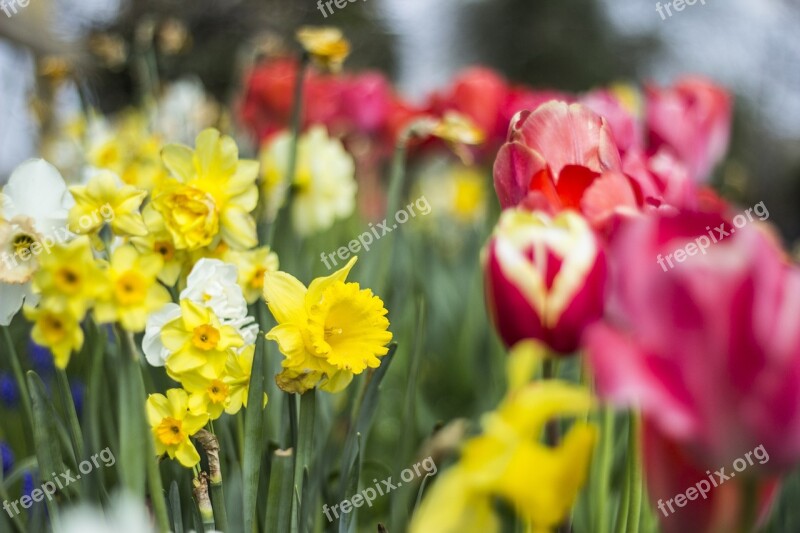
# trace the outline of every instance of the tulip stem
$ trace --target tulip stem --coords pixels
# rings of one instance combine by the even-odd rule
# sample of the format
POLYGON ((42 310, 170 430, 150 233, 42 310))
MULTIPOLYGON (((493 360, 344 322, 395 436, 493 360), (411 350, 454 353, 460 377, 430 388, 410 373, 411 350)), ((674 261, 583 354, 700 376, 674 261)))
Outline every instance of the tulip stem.
POLYGON ((594 470, 592 489, 592 514, 595 518, 593 522, 596 528, 597 533, 608 533, 608 508, 609 504, 608 497, 610 489, 609 483, 613 459, 614 421, 614 412, 611 407, 605 407, 603 413, 601 433, 599 445, 599 461, 596 462, 597 466, 594 470))
POLYGON ((628 526, 628 531, 639 531, 643 493, 642 453, 641 428, 641 418, 638 412, 632 411, 630 415, 630 421, 628 445, 630 496, 627 524, 628 526))
POLYGON ((759 531, 757 527, 758 513, 758 494, 756 482, 751 479, 746 479, 743 484, 742 499, 743 497, 743 504, 741 508, 741 518, 739 522, 739 530, 743 533, 749 533, 759 531))
POLYGON ((282 222, 282 215, 289 211, 294 189, 293 187, 297 168, 298 148, 302 124, 303 102, 303 90, 309 59, 308 54, 303 54, 297 73, 294 87, 293 104, 290 127, 291 138, 287 170, 286 182, 287 192, 283 205, 279 207, 274 219, 269 227, 266 245, 272 247, 278 224, 282 222))
MULTIPOLYGON (((560 441, 560 428, 558 419, 551 419, 546 423, 545 434, 546 444, 549 446, 554 447, 558 445, 560 441)), ((547 357, 543 362, 542 367, 542 380, 551 380, 557 378, 557 361, 551 357, 547 357)))

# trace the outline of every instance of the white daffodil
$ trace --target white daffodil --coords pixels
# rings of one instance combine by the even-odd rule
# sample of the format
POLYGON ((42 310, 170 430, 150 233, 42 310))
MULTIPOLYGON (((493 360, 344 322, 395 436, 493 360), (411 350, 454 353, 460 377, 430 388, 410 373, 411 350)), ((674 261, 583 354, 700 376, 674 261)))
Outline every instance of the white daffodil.
MULTIPOLYGON (((180 300, 188 300, 208 308, 220 319, 220 324, 235 327, 246 344, 239 350, 255 343, 258 335, 259 328, 254 318, 248 315, 248 309, 241 286, 237 282, 238 276, 236 266, 219 260, 204 258, 197 262, 187 280, 187 287, 180 293, 180 300)), ((142 346, 147 360, 152 366, 164 366, 170 353, 164 346, 161 339, 161 331, 166 324, 181 316, 181 307, 171 302, 149 317, 142 346)))
MULTIPOLYGON (((349 217, 354 211, 357 186, 354 176, 355 168, 353 159, 338 139, 329 137, 324 127, 317 125, 304 134, 298 142, 297 169, 292 185, 296 190, 292 203, 292 217, 293 225, 298 234, 305 236, 331 228, 336 220, 349 217)), ((268 214, 273 216, 284 200, 286 185, 282 180, 288 174, 288 162, 291 140, 289 133, 282 133, 275 138, 262 153, 263 191, 266 197, 268 214)))
POLYGON ((117 533, 155 533, 156 529, 151 520, 144 502, 129 495, 117 494, 112 498, 111 505, 105 511, 101 508, 83 504, 70 509, 63 514, 60 521, 60 525, 55 528, 56 533, 106 533, 110 531, 117 533))
POLYGON ((50 247, 57 243, 63 243, 71 236, 67 227, 68 213, 74 202, 59 171, 49 163, 41 159, 34 159, 25 162, 14 170, 0 197, 0 325, 8 325, 26 300, 35 304, 36 296, 32 293, 31 280, 38 267, 38 256, 49 251, 50 247))

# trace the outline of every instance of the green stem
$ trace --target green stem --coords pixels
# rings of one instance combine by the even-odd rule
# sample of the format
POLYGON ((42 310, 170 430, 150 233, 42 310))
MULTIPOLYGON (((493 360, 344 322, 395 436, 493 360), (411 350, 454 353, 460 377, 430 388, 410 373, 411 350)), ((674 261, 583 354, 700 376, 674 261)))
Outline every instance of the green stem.
POLYGON ((80 463, 85 452, 84 448, 83 437, 77 413, 71 393, 68 377, 64 369, 58 368, 56 374, 57 386, 62 399, 63 406, 66 412, 67 418, 76 464, 80 463))
POLYGON ((256 515, 259 475, 261 471, 263 446, 262 431, 263 427, 262 404, 265 387, 264 368, 266 364, 265 341, 262 335, 258 337, 248 393, 248 407, 245 411, 245 430, 244 453, 242 464, 243 490, 244 533, 254 533, 257 528, 257 520, 256 515))
POLYGON ((292 450, 276 450, 273 456, 269 484, 265 524, 266 530, 280 532, 289 530, 291 526, 291 516, 293 496, 293 477, 292 468, 293 454, 292 450))
POLYGON ((601 434, 599 446, 599 459, 593 480, 592 493, 592 516, 597 517, 593 521, 597 533, 608 533, 608 514, 610 483, 609 482, 613 459, 614 416, 614 412, 610 407, 606 407, 603 411, 601 434))
POLYGON ((641 439, 641 419, 639 414, 635 411, 630 413, 630 424, 629 431, 628 448, 630 495, 630 505, 628 511, 628 520, 627 518, 628 531, 639 531, 641 519, 641 511, 643 495, 643 481, 641 439))
MULTIPOLYGON (((399 205, 405 183, 406 169, 407 144, 410 137, 410 132, 406 130, 399 138, 395 147, 391 166, 390 181, 386 211, 387 217, 394 217, 399 205)), ((387 277, 385 271, 391 262, 395 247, 392 246, 388 253, 379 253, 374 255, 375 259, 371 260, 364 276, 366 286, 372 287, 375 294, 383 295, 387 277)))
POLYGON ((293 100, 293 106, 290 127, 291 139, 286 180, 287 191, 285 201, 278 211, 268 230, 267 244, 272 248, 277 227, 282 221, 282 217, 288 216, 294 190, 294 183, 296 174, 298 154, 298 148, 302 124, 303 102, 303 90, 308 64, 308 57, 304 54, 299 65, 295 82, 293 100))
POLYGON ((26 441, 30 442, 33 429, 33 417, 31 405, 31 401, 26 379, 21 366, 18 354, 15 347, 11 336, 9 327, 3 325, 2 329, 4 338, 9 355, 9 359, 16 382, 19 389, 23 409, 26 431, 26 441))
POLYGON ((316 389, 311 389, 300 396, 297 452, 294 465, 294 489, 299 498, 293 499, 292 524, 291 532, 305 533, 306 524, 305 517, 299 512, 303 507, 307 507, 307 502, 302 501, 304 485, 303 473, 307 468, 310 472, 313 455, 314 431, 316 408, 316 389))

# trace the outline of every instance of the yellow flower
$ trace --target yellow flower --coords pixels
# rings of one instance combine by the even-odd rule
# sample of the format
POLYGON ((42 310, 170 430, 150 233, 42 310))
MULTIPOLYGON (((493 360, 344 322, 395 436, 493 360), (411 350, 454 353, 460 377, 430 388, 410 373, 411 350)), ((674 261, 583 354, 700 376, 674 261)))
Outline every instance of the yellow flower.
POLYGON ((198 432, 208 421, 208 414, 192 414, 188 408, 188 395, 183 389, 169 389, 165 396, 161 394, 151 394, 148 398, 146 404, 146 410, 148 421, 151 427, 157 455, 168 454, 170 458, 177 458, 181 465, 188 468, 192 468, 199 463, 200 457, 196 449, 190 440, 191 436, 198 432))
POLYGON ((82 236, 65 245, 57 245, 53 247, 50 254, 41 255, 40 266, 34 277, 34 286, 41 294, 49 308, 57 313, 71 313, 78 321, 82 320, 88 310, 105 288, 105 273, 101 262, 94 258, 88 236, 82 236))
POLYGON ((249 251, 243 252, 229 251, 224 255, 226 262, 236 265, 238 272, 238 283, 242 287, 245 298, 248 304, 254 304, 263 294, 264 280, 266 272, 276 272, 279 268, 278 255, 266 246, 249 251))
POLYGON ((350 52, 350 44, 340 29, 332 27, 303 27, 298 30, 296 36, 301 45, 319 67, 334 72, 340 71, 343 64, 350 52))
POLYGON ((361 290, 358 283, 346 283, 346 278, 356 261, 355 256, 345 267, 330 276, 316 279, 307 288, 298 280, 285 272, 268 272, 265 277, 264 295, 270 310, 278 323, 267 335, 267 339, 276 341, 285 357, 282 366, 295 374, 283 378, 292 379, 310 372, 318 372, 329 380, 321 384, 321 388, 333 392, 344 389, 354 374, 361 374, 366 369, 380 366, 380 357, 388 353, 387 345, 392 338, 383 302, 368 289, 361 290))
POLYGON ((168 175, 162 163, 160 155, 162 141, 160 137, 151 133, 148 126, 148 119, 143 114, 135 112, 124 112, 120 120, 109 126, 101 119, 94 119, 91 130, 88 158, 89 163, 97 168, 111 171, 120 176, 123 182, 150 191, 162 179, 168 175))
POLYGON ((467 116, 451 111, 447 111, 441 119, 434 122, 430 134, 447 142, 468 145, 477 145, 482 144, 485 140, 485 133, 479 128, 467 116))
POLYGON ((157 275, 163 263, 160 256, 153 254, 141 255, 129 244, 116 249, 112 256, 108 276, 110 287, 101 297, 95 308, 95 315, 99 323, 120 322, 125 330, 137 333, 145 330, 148 315, 158 310, 171 301, 170 293, 157 282, 157 275))
MULTIPOLYGON (((190 373, 182 377, 182 385, 190 393, 189 404, 191 411, 197 413, 208 413, 212 421, 220 417, 223 411, 231 415, 238 413, 242 406, 246 407, 255 349, 254 344, 245 348, 241 354, 229 353, 224 372, 220 377, 212 379, 205 378, 196 373, 190 373)), ((265 393, 263 406, 267 405, 267 397, 265 393)))
POLYGON ((220 238, 231 247, 237 249, 248 249, 257 245, 255 222, 250 213, 255 209, 258 199, 258 191, 256 183, 259 162, 250 160, 239 160, 237 147, 233 139, 214 129, 206 129, 198 135, 195 150, 183 145, 174 144, 165 146, 162 152, 163 161, 176 180, 165 180, 153 196, 153 205, 160 213, 178 248, 193 250, 210 245, 220 238))
POLYGON ((161 332, 161 341, 170 354, 167 358, 165 365, 170 376, 179 381, 188 373, 195 372, 205 379, 216 379, 221 375, 225 367, 228 354, 232 348, 242 347, 244 342, 235 327, 221 324, 219 319, 211 309, 185 299, 181 303, 181 316, 165 325, 161 332))
POLYGON ((148 232, 139 209, 148 192, 129 185, 123 185, 115 175, 109 172, 101 172, 92 177, 86 185, 70 187, 70 191, 75 199, 76 203, 69 213, 69 227, 76 234, 91 234, 97 232, 108 222, 113 232, 121 236, 134 235, 144 235, 148 232))
POLYGON ((152 204, 148 204, 143 210, 143 217, 149 233, 145 236, 132 238, 131 243, 142 253, 154 253, 160 256, 163 264, 158 274, 158 279, 166 285, 172 287, 176 284, 187 261, 187 253, 183 250, 178 250, 176 246, 171 233, 167 230, 162 217, 152 206, 152 204))
POLYGON ((78 321, 70 313, 56 312, 44 306, 35 309, 27 306, 23 310, 26 318, 34 324, 31 334, 33 340, 36 344, 48 348, 53 354, 56 366, 63 369, 67 367, 72 353, 80 350, 84 342, 84 334, 78 321))
POLYGON ((568 383, 554 380, 532 383, 528 381, 544 351, 539 344, 529 342, 517 346, 509 361, 509 392, 498 410, 486 416, 483 422, 484 433, 471 439, 464 445, 460 461, 441 478, 424 500, 413 520, 410 531, 416 533, 435 531, 442 533, 468 532, 483 533, 500 532, 500 523, 492 507, 492 502, 496 497, 508 503, 528 526, 529 531, 550 532, 565 520, 586 478, 596 437, 596 429, 588 423, 575 421, 559 445, 552 447, 539 442, 547 423, 555 418, 584 416, 593 405, 589 391, 568 383))
MULTIPOLYGON (((350 216, 355 208, 356 185, 354 160, 338 139, 329 137, 324 127, 315 126, 300 138, 297 149, 297 168, 292 184, 296 190, 292 203, 292 220, 294 229, 301 235, 306 236, 330 228, 337 219, 344 219, 350 216)), ((264 149, 261 155, 264 177, 262 189, 265 199, 267 218, 273 218, 284 201, 287 185, 285 177, 289 172, 288 158, 291 136, 284 132, 271 141, 264 149)))

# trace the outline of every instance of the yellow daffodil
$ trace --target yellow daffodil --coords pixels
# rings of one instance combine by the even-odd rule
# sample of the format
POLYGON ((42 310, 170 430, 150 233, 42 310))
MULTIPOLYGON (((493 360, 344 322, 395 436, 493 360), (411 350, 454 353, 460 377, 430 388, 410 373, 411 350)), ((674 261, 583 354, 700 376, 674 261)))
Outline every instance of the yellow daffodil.
POLYGON ((250 213, 255 209, 258 198, 258 190, 255 183, 258 175, 258 161, 239 160, 237 147, 233 139, 214 129, 206 129, 197 136, 195 150, 183 145, 173 144, 164 147, 162 154, 163 161, 175 179, 164 180, 153 194, 153 206, 161 213, 178 249, 196 250, 216 243, 221 239, 234 249, 248 249, 257 245, 255 222, 250 213))
POLYGON ((227 357, 231 349, 244 346, 244 341, 235 327, 221 324, 219 319, 210 308, 185 299, 181 301, 181 316, 164 325, 160 335, 163 345, 170 355, 166 359, 165 365, 170 376, 179 381, 184 374, 195 372, 205 379, 214 379, 219 377, 225 368, 227 357))
POLYGON ((84 342, 84 334, 77 319, 68 312, 56 312, 43 306, 37 308, 25 307, 24 312, 26 318, 34 324, 31 334, 32 340, 37 344, 47 348, 52 352, 56 366, 63 369, 67 367, 72 353, 80 350, 84 342))
POLYGON ((156 183, 168 176, 161 160, 160 153, 162 146, 162 139, 150 131, 148 124, 148 118, 141 113, 133 112, 125 112, 118 121, 109 125, 104 119, 96 117, 92 120, 89 137, 88 160, 91 165, 98 169, 108 170, 120 176, 123 182, 148 191, 152 190, 156 183))
POLYGON ((156 253, 162 258, 162 267, 158 273, 158 279, 168 286, 173 287, 177 282, 187 262, 187 252, 177 249, 171 233, 167 230, 162 216, 149 204, 142 210, 143 217, 148 230, 147 235, 140 237, 133 237, 130 242, 142 253, 156 253))
POLYGON ((588 391, 568 383, 554 380, 530 383, 529 378, 545 354, 542 346, 531 341, 517 346, 509 361, 509 392, 499 408, 485 417, 483 423, 484 432, 464 445, 460 461, 442 476, 423 502, 413 520, 410 531, 416 533, 435 531, 442 533, 489 533, 501 531, 501 523, 493 507, 494 500, 498 498, 510 505, 528 526, 528 531, 545 533, 552 531, 564 521, 586 479, 596 436, 596 428, 582 421, 575 421, 559 445, 549 446, 539 442, 547 423, 555 418, 584 416, 592 406, 592 398, 588 391))
POLYGON ((383 302, 368 289, 361 290, 358 283, 346 283, 346 279, 356 260, 355 256, 345 267, 330 276, 314 280, 308 288, 290 274, 282 272, 267 272, 265 276, 264 295, 270 310, 278 323, 267 335, 268 339, 276 341, 285 357, 282 365, 290 374, 279 377, 279 381, 296 382, 297 378, 304 379, 306 385, 310 380, 307 374, 314 372, 327 380, 320 384, 324 390, 335 392, 346 387, 353 375, 362 373, 366 369, 380 366, 380 358, 388 352, 387 345, 392 338, 383 302))
POLYGON ((333 27, 303 27, 298 30, 296 36, 298 41, 316 64, 323 69, 334 72, 340 71, 343 64, 350 52, 350 44, 340 29, 333 27))
POLYGON ((140 255, 132 246, 126 245, 116 249, 113 253, 108 271, 109 290, 103 293, 95 308, 95 315, 99 323, 120 322, 125 330, 138 333, 144 331, 148 315, 158 310, 171 301, 170 293, 158 283, 157 276, 163 264, 160 256, 155 254, 140 255))
POLYGON ((264 277, 267 272, 276 272, 279 268, 278 256, 267 246, 244 252, 229 251, 225 256, 226 261, 237 266, 238 274, 238 283, 242 288, 247 304, 253 304, 263 295, 264 277))
POLYGON ((194 414, 189 411, 188 393, 181 389, 169 389, 165 396, 161 394, 151 394, 148 398, 146 404, 146 411, 149 424, 151 426, 157 455, 168 454, 170 458, 177 459, 183 467, 191 468, 198 464, 200 460, 199 454, 189 438, 199 431, 209 420, 208 414, 194 414))
MULTIPOLYGON (((300 138, 297 149, 297 169, 291 185, 296 188, 292 204, 292 220, 294 229, 301 235, 307 236, 330 228, 337 219, 344 219, 350 216, 355 208, 356 185, 354 160, 338 139, 329 137, 324 127, 315 126, 300 138)), ((287 133, 281 133, 264 148, 261 155, 264 177, 262 189, 265 199, 267 218, 273 218, 284 201, 287 187, 285 176, 289 174, 288 155, 290 150, 291 136, 287 133)))
MULTIPOLYGON (((223 374, 219 377, 212 379, 205 378, 196 373, 190 373, 182 377, 181 383, 190 394, 189 405, 192 412, 207 412, 212 420, 219 418, 223 411, 231 415, 235 414, 241 410, 242 406, 246 407, 255 348, 252 344, 245 348, 241 354, 229 353, 223 374)), ((264 398, 264 407, 268 401, 265 393, 264 398)))
POLYGON ((55 245, 49 254, 42 255, 40 259, 40 267, 34 278, 34 285, 50 308, 57 313, 69 312, 79 321, 83 319, 87 311, 94 303, 105 288, 105 272, 102 263, 94 258, 88 236, 82 236, 65 245, 55 245))
POLYGON ((69 213, 69 227, 76 234, 90 234, 98 232, 107 222, 115 234, 122 236, 136 235, 141 236, 148 232, 139 209, 148 192, 132 186, 122 184, 118 177, 109 172, 100 172, 91 178, 86 185, 70 187, 70 191, 75 199, 76 203, 69 213))

